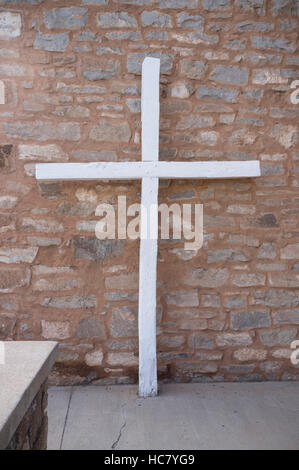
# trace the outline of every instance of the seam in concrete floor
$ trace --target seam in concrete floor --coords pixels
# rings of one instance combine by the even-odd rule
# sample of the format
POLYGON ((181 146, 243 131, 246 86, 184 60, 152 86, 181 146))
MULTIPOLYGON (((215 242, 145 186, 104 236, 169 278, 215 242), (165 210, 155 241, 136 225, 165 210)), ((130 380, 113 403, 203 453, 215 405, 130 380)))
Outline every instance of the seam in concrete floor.
POLYGON ((74 388, 72 385, 71 389, 68 403, 67 412, 65 418, 61 440, 59 450, 62 450, 64 436, 67 423, 69 413, 71 402, 72 397, 74 388))

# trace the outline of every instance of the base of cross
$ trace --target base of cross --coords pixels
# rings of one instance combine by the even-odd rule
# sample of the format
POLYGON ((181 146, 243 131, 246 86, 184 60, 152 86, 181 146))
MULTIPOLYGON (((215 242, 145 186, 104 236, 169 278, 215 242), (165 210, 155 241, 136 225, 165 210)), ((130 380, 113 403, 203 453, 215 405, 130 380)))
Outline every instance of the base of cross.
POLYGON ((141 205, 146 209, 141 215, 141 222, 140 233, 148 235, 140 240, 138 326, 139 334, 139 397, 152 397, 158 395, 156 344, 156 294, 157 260, 158 218, 158 187, 159 178, 187 178, 191 179, 244 178, 260 176, 260 161, 172 162, 159 162, 159 84, 160 60, 148 56, 144 61, 142 67, 142 92, 141 109, 142 131, 142 162, 118 162, 64 163, 36 164, 36 179, 41 180, 78 180, 82 181, 104 179, 142 179, 141 205), (155 212, 149 209, 154 206, 157 208, 155 212))

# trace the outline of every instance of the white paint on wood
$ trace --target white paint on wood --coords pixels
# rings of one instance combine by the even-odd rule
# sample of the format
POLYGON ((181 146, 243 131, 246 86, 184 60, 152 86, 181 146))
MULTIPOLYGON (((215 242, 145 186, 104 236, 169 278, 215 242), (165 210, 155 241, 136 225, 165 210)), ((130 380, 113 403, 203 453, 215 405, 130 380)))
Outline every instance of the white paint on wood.
MULTIPOLYGON (((134 162, 48 163, 36 165, 36 179, 41 180, 86 180, 109 179, 142 179, 142 194, 141 201, 143 206, 148 209, 154 204, 157 208, 159 178, 190 178, 195 179, 214 178, 244 178, 261 176, 259 161, 205 162, 158 162, 159 136, 159 78, 160 60, 153 58, 146 58, 143 63, 142 70, 142 162, 134 162)), ((158 212, 147 210, 141 214, 141 228, 139 276, 139 395, 144 397, 157 395, 156 326, 156 288, 157 254, 158 212), (144 237, 144 231, 150 231, 150 236, 144 237)))
POLYGON ((142 189, 141 202, 146 211, 141 218, 141 231, 139 269, 139 299, 138 318, 139 340, 139 393, 140 397, 156 396, 158 391, 157 386, 156 334, 156 289, 157 267, 157 249, 158 227, 158 214, 157 210, 150 212, 151 205, 157 206, 158 200, 158 178, 142 178, 142 189))
POLYGON ((159 158, 159 83, 160 63, 160 59, 149 57, 144 59, 142 66, 142 88, 141 109, 142 131, 142 161, 157 161, 159 158))
POLYGON ((5 104, 5 85, 3 81, 1 79, 0 81, 0 104, 5 104))
POLYGON ((188 179, 203 179, 207 178, 211 179, 224 178, 244 178, 260 176, 260 162, 255 160, 253 161, 236 161, 194 162, 160 162, 156 161, 136 162, 102 162, 80 163, 48 163, 36 165, 36 176, 38 180, 79 180, 112 179, 139 179, 147 177, 153 178, 176 179, 181 178, 188 179))

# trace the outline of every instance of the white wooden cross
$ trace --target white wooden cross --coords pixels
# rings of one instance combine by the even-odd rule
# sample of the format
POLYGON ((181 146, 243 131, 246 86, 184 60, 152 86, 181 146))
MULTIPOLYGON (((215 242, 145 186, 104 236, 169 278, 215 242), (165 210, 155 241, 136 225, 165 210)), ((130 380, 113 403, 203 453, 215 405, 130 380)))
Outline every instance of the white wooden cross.
POLYGON ((156 282, 157 260, 158 210, 149 222, 149 207, 158 204, 158 190, 159 178, 171 179, 176 178, 190 179, 241 178, 255 177, 260 176, 260 166, 259 161, 225 161, 203 162, 159 162, 159 85, 160 59, 146 57, 142 65, 142 100, 141 104, 142 132, 142 162, 102 162, 80 163, 48 163, 36 165, 36 179, 41 180, 86 180, 109 179, 142 179, 141 204, 147 209, 147 215, 141 214, 141 234, 145 223, 147 223, 147 233, 152 235, 140 240, 138 328, 139 332, 139 395, 143 397, 155 396, 158 392, 157 375, 156 344, 156 282))

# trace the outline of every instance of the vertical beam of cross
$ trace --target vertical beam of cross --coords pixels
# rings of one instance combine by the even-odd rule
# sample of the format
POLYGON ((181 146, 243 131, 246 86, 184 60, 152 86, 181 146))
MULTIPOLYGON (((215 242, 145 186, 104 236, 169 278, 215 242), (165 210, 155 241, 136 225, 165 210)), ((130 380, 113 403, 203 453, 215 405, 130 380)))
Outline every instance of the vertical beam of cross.
MULTIPOLYGON (((144 397, 154 396, 158 394, 157 378, 156 337, 156 283, 157 261, 158 215, 157 209, 151 212, 150 207, 158 205, 158 177, 146 177, 142 179, 141 202, 142 208, 140 234, 141 232, 140 247, 139 274, 139 299, 138 318, 139 340, 139 396, 144 397)), ((159 151, 159 87, 160 59, 146 58, 142 66, 142 94, 141 109, 142 131, 142 161, 158 161, 159 151)))

